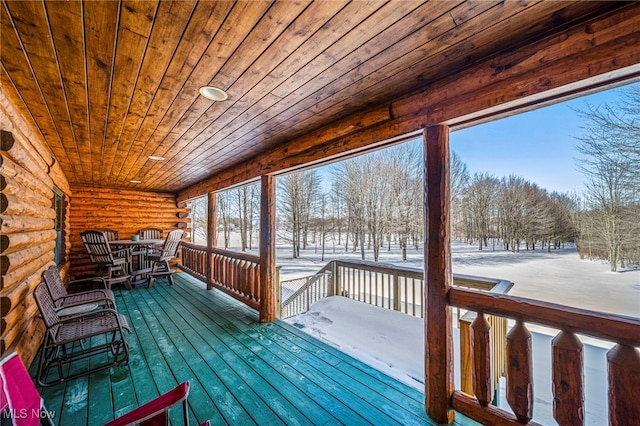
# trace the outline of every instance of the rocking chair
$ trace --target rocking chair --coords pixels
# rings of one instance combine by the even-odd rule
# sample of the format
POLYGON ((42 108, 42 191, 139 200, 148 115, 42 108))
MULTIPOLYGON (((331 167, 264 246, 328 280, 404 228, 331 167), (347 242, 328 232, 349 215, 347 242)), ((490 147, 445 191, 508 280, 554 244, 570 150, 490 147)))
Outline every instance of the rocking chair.
POLYGON ((41 350, 37 373, 37 381, 40 386, 48 386, 59 383, 127 362, 129 353, 123 330, 130 331, 126 318, 112 309, 103 309, 66 317, 60 317, 49 291, 44 284, 40 284, 34 291, 34 297, 42 318, 46 326, 46 330, 41 350), (80 372, 70 373, 69 364, 76 360, 85 359, 98 354, 107 354, 106 362, 89 369, 80 372), (53 366, 57 367, 57 376, 49 381, 49 374, 53 366), (104 336, 97 339, 90 339, 95 336, 104 336))

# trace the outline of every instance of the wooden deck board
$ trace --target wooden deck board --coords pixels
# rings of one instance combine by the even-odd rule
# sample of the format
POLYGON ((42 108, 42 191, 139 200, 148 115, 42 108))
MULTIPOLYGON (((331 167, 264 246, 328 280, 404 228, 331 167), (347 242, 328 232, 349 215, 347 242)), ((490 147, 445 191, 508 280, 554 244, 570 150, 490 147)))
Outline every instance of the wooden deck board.
MULTIPOLYGON (((138 406, 187 379, 191 382, 189 418, 193 425, 210 419, 213 425, 278 425, 334 424, 419 425, 435 424, 424 414, 422 393, 394 379, 281 321, 269 324, 258 323, 256 312, 220 292, 205 290, 203 284, 185 274, 176 274, 174 287, 160 281, 152 289, 115 290, 118 310, 127 317, 133 332, 126 335, 130 350, 130 363, 41 390, 49 410, 56 411, 55 424, 101 424, 138 406)), ((455 424, 474 424, 458 414, 455 424)), ((101 360, 93 360, 72 367, 82 369, 101 360)), ((178 420, 182 412, 178 409, 172 411, 172 418, 178 420)))

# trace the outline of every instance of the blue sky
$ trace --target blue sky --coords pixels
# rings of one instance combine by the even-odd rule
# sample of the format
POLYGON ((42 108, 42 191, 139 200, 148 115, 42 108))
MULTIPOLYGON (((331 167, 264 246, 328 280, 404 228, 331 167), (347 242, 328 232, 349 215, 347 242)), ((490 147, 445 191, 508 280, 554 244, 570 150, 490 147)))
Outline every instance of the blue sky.
MULTIPOLYGON (((625 85, 613 89, 574 99, 513 116, 452 132, 450 136, 450 147, 467 165, 471 175, 477 172, 486 172, 499 178, 513 174, 535 183, 540 187, 550 191, 583 193, 585 180, 584 175, 577 170, 576 159, 579 155, 575 148, 578 143, 577 137, 583 133, 584 121, 575 110, 586 110, 588 104, 595 107, 606 103, 615 104, 625 90, 625 85)), ((328 191, 331 178, 331 165, 316 169, 323 180, 322 184, 323 190, 328 191)))
POLYGON ((577 169, 575 160, 579 154, 575 149, 578 142, 576 137, 582 134, 583 120, 575 110, 586 110, 587 104, 597 106, 606 103, 616 103, 625 86, 583 97, 454 132, 450 136, 450 146, 467 165, 471 174, 478 172, 487 172, 498 177, 514 174, 536 183, 541 187, 551 191, 570 192, 582 192, 584 184, 584 177, 577 169))

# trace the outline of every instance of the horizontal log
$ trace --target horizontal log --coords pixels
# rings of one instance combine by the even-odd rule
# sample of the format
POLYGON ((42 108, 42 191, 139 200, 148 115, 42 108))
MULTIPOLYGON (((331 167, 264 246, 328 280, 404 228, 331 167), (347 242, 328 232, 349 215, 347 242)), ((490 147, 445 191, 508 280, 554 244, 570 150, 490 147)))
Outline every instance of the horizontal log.
POLYGON ((0 176, 0 189, 4 194, 16 195, 30 202, 38 205, 47 206, 51 205, 52 192, 45 196, 38 192, 22 184, 12 177, 0 176))
POLYGON ((14 309, 6 316, 2 318, 2 330, 5 331, 1 336, 6 340, 11 342, 24 331, 20 327, 25 318, 30 318, 37 317, 39 313, 38 307, 29 295, 30 303, 22 303, 14 309))
POLYGON ((116 196, 124 199, 129 198, 134 200, 147 198, 150 200, 161 198, 175 202, 176 195, 172 193, 161 192, 141 191, 121 189, 95 187, 79 185, 72 185, 71 188, 74 196, 84 196, 96 198, 110 198, 116 196))
MULTIPOLYGON (((71 223, 83 222, 84 218, 95 221, 99 221, 104 218, 105 220, 114 219, 114 221, 120 220, 121 222, 126 220, 132 223, 133 219, 162 220, 168 221, 172 219, 175 221, 176 218, 175 211, 155 210, 140 210, 136 211, 134 207, 128 208, 117 208, 119 209, 110 208, 106 209, 97 207, 93 209, 76 209, 73 205, 72 207, 74 215, 71 223), (125 217, 123 212, 127 212, 125 217), (99 211, 99 215, 96 213, 99 211)), ((186 218, 180 222, 187 222, 190 220, 186 218)))
POLYGON ((48 174, 50 165, 45 162, 38 152, 42 152, 42 148, 39 150, 22 138, 15 138, 12 133, 1 130, 1 138, 2 150, 17 164, 30 171, 50 187, 53 187, 53 181, 48 174))
POLYGON ((3 276, 18 270, 28 263, 34 262, 33 260, 45 255, 49 252, 51 252, 55 249, 56 243, 53 239, 36 246, 5 254, 0 255, 0 270, 3 276))
POLYGON ((48 230, 16 233, 10 234, 4 234, 0 235, 0 251, 4 254, 15 252, 27 248, 37 246, 56 239, 57 233, 54 229, 50 229, 48 230))
POLYGON ((4 290, 10 288, 31 275, 38 272, 42 266, 49 264, 54 258, 54 253, 52 249, 51 251, 44 254, 36 258, 4 276, 0 290, 4 290))
POLYGON ((190 212, 186 211, 180 211, 176 213, 176 216, 179 218, 187 218, 189 216, 190 212))
POLYGON ((240 260, 247 261, 252 263, 259 264, 260 262, 260 257, 258 256, 246 253, 233 251, 231 250, 227 250, 216 248, 211 248, 210 251, 211 253, 227 258, 240 260))
POLYGON ((35 205, 17 196, 5 194, 0 194, 0 203, 2 207, 0 213, 4 215, 25 215, 34 217, 51 219, 55 218, 55 212, 51 206, 48 207, 35 205))
MULTIPOLYGON (((452 397, 451 402, 452 408, 456 411, 482 424, 522 426, 521 424, 512 413, 506 411, 489 404, 487 407, 482 407, 475 398, 470 397, 459 391, 455 391, 452 397)), ((534 422, 527 423, 532 426, 539 426, 539 424, 534 422)))
POLYGON ((7 290, 3 290, 0 294, 0 313, 1 317, 6 315, 23 301, 28 300, 30 295, 38 284, 42 281, 42 273, 54 263, 50 262, 42 266, 36 271, 18 284, 7 290))
POLYGON ((52 193, 52 186, 34 176, 30 171, 20 166, 4 153, 0 153, 0 174, 8 178, 12 178, 23 185, 46 197, 51 197, 52 193))
POLYGON ((619 343, 625 343, 631 346, 640 346, 640 319, 631 317, 587 310, 532 299, 501 294, 496 294, 461 288, 452 288, 449 293, 449 302, 452 306, 485 313, 516 319, 527 322, 548 326, 576 334, 582 334, 619 343))
POLYGON ((176 207, 174 202, 170 200, 153 200, 149 201, 137 200, 131 200, 121 199, 114 197, 107 199, 93 199, 86 197, 80 197, 77 195, 73 195, 72 200, 74 208, 90 208, 96 206, 114 207, 121 208, 128 207, 143 208, 153 210, 164 210, 189 212, 189 209, 176 207))
POLYGON ((9 323, 6 328, 3 328, 3 332, 0 337, 0 341, 4 342, 5 347, 10 346, 27 330, 31 327, 34 326, 33 319, 38 316, 38 309, 35 303, 31 303, 30 307, 22 311, 22 316, 20 317, 20 321, 14 321, 9 323))
MULTIPOLYGON (((21 339, 37 332, 36 330, 42 321, 39 317, 26 318, 18 324, 5 332, 0 338, 0 349, 1 353, 5 353, 7 349, 18 345, 21 339)), ((39 341, 34 343, 39 346, 39 341)))
POLYGON ((26 232, 41 231, 49 230, 53 229, 54 225, 53 219, 32 217, 33 216, 4 215, 0 215, 0 230, 2 234, 10 234, 26 232))
POLYGON ((6 350, 12 352, 14 351, 19 354, 25 365, 31 365, 37 353, 44 336, 46 328, 45 327, 43 321, 36 321, 36 325, 28 333, 24 333, 23 335, 18 337, 18 341, 6 350))

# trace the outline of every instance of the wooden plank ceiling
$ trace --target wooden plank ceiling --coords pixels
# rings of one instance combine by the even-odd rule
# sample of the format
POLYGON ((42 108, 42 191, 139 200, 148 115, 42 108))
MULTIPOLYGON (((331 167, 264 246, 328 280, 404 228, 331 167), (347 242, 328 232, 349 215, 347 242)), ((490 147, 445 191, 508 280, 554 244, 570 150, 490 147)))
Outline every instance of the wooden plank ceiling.
POLYGON ((319 1, 75 1, 1 1, 1 83, 7 98, 34 122, 72 184, 176 192, 268 149, 351 114, 388 102, 490 56, 543 36, 613 6, 604 2, 511 1, 319 1), (208 84, 228 91, 229 100, 215 103, 199 96, 198 89, 208 84), (150 155, 165 157, 164 161, 149 160, 150 155))

